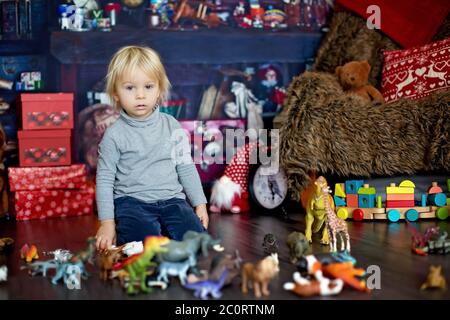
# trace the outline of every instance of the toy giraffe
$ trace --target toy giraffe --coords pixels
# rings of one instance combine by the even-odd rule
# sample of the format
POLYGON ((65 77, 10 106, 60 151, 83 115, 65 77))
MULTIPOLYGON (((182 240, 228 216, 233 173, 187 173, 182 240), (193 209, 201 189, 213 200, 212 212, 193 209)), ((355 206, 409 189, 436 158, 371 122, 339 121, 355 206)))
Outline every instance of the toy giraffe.
POLYGON ((322 188, 323 197, 325 202, 326 218, 326 226, 328 234, 330 246, 330 252, 337 252, 337 235, 339 234, 341 241, 341 251, 346 251, 350 252, 350 239, 348 231, 346 222, 338 217, 335 212, 331 204, 329 199, 329 195, 331 192, 329 186, 325 183, 322 188), (344 240, 343 234, 346 236, 344 240))

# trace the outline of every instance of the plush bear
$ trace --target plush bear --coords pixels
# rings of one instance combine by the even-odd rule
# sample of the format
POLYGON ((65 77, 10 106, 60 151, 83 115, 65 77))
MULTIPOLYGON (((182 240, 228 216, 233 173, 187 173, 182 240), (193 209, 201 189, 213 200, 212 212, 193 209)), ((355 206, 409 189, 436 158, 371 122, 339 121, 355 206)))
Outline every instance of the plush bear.
POLYGON ((343 66, 338 66, 335 71, 340 83, 345 91, 354 93, 369 101, 384 103, 383 95, 374 87, 368 84, 368 79, 371 67, 365 59, 364 61, 352 61, 347 63, 343 66))

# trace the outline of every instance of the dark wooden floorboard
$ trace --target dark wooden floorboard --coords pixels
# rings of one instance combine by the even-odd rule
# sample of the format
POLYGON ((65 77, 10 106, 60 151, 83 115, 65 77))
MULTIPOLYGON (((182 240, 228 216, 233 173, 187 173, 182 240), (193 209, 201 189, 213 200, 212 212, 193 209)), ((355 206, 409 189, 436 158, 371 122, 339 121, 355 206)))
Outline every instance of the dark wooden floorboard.
MULTIPOLYGON (((104 283, 99 280, 97 270, 89 266, 92 276, 86 281, 82 281, 81 290, 69 290, 61 283, 55 286, 51 284, 50 279, 41 277, 30 277, 25 270, 20 270, 21 262, 19 258, 20 247, 25 243, 36 244, 40 252, 62 248, 76 251, 83 248, 87 237, 95 234, 97 224, 95 215, 82 217, 24 222, 0 221, 0 237, 13 237, 16 241, 14 251, 6 257, 9 273, 8 281, 0 284, 0 299, 188 299, 195 299, 191 292, 180 287, 177 279, 172 279, 172 283, 166 291, 155 289, 152 294, 128 297, 116 281, 111 283, 104 283)), ((358 261, 357 266, 366 268, 370 265, 378 265, 381 269, 381 290, 375 290, 370 294, 361 293, 346 287, 339 296, 319 299, 450 299, 450 291, 420 291, 419 287, 425 279, 431 264, 438 264, 442 265, 446 279, 450 280, 449 258, 441 255, 432 255, 425 257, 413 255, 409 249, 411 237, 405 223, 371 222, 347 222, 351 236, 352 254, 358 261)), ((282 289, 283 282, 290 281, 295 267, 289 263, 288 249, 285 244, 286 236, 293 231, 304 231, 304 214, 291 213, 287 220, 280 217, 254 214, 240 215, 227 215, 211 214, 210 234, 222 239, 227 252, 231 253, 238 249, 244 261, 254 261, 263 257, 262 241, 265 234, 271 232, 277 236, 279 243, 280 273, 270 285, 271 293, 270 299, 298 299, 298 297, 282 289)), ((244 295, 240 292, 239 279, 236 279, 232 286, 223 290, 223 299, 254 299, 252 294, 244 295)), ((428 226, 437 224, 443 229, 450 233, 448 221, 426 220, 414 224, 423 232, 428 226)), ((327 247, 314 243, 312 251, 316 253, 328 251, 327 247)), ((42 255, 41 259, 48 259, 42 255)))

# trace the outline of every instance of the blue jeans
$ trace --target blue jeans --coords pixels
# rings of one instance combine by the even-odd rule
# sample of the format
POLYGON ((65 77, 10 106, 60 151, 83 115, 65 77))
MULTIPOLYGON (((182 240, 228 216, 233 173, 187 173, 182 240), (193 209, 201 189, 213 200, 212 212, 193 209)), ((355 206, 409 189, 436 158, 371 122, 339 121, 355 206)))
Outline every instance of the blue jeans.
POLYGON ((165 235, 174 240, 180 241, 186 231, 206 232, 206 230, 201 223, 200 220, 186 200, 178 198, 174 198, 153 203, 147 203, 132 197, 124 196, 114 200, 117 240, 117 245, 121 245, 133 241, 143 241, 147 235, 165 235))

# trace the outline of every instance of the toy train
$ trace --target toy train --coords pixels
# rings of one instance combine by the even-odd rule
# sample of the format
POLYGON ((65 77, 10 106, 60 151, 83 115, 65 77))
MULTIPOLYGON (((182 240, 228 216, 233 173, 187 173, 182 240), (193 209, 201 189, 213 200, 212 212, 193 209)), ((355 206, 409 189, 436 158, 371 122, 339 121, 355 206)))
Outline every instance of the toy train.
POLYGON ((356 221, 365 220, 388 220, 392 222, 396 222, 402 219, 406 219, 410 221, 415 221, 421 218, 437 218, 443 220, 448 218, 450 207, 450 200, 439 186, 434 181, 426 194, 422 194, 420 203, 416 203, 414 195, 415 189, 415 184, 409 180, 404 180, 397 186, 393 183, 386 188, 386 202, 382 204, 382 196, 376 192, 375 188, 371 187, 362 180, 351 180, 344 183, 337 183, 335 186, 334 199, 337 215, 344 220, 351 218, 356 221))

